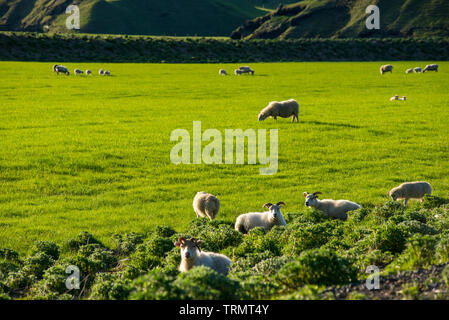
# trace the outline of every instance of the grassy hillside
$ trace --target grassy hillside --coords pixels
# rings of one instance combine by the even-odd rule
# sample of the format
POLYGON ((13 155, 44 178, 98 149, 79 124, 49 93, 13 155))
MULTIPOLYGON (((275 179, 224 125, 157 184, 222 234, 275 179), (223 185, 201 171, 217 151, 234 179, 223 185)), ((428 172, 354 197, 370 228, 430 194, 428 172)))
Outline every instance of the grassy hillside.
POLYGON ((68 16, 65 12, 66 7, 71 4, 79 4, 80 12, 81 32, 119 34, 183 35, 195 35, 210 36, 229 35, 231 31, 246 20, 251 19, 266 12, 262 8, 274 8, 279 2, 272 0, 154 0, 150 1, 142 0, 37 0, 0 0, 0 30, 16 30, 66 32, 65 21, 68 16))
POLYGON ((449 36, 449 2, 445 0, 313 0, 305 0, 297 3, 280 7, 275 11, 247 22, 235 30, 234 37, 240 36, 251 38, 276 38, 287 39, 309 37, 393 37, 399 36, 414 37, 443 36, 449 36), (365 21, 368 16, 365 12, 366 6, 376 4, 380 10, 380 30, 366 30, 365 21))

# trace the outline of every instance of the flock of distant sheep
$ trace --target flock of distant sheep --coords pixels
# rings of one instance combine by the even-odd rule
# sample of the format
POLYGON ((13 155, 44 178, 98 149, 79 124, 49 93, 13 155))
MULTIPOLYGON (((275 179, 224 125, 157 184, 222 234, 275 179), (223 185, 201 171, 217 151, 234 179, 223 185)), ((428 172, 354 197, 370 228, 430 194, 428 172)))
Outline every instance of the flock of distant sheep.
MULTIPOLYGON (((67 67, 60 65, 57 64, 53 65, 53 72, 56 72, 57 75, 61 74, 70 75, 70 73, 67 67)), ((87 75, 92 75, 92 71, 88 69, 84 72, 84 71, 77 68, 74 69, 74 74, 77 75, 81 75, 85 73, 87 75)), ((111 73, 107 70, 100 69, 99 71, 99 75, 104 76, 109 76, 110 74, 111 73)))
MULTIPOLYGON (((185 272, 196 266, 206 266, 223 275, 227 275, 232 263, 228 257, 222 254, 202 251, 200 247, 203 241, 193 238, 188 239, 181 237, 173 244, 180 248, 181 256, 181 262, 178 271, 185 272)), ((281 206, 285 206, 285 202, 277 202, 276 204, 266 203, 261 207, 269 209, 264 212, 251 212, 239 215, 236 220, 234 229, 246 235, 252 228, 261 227, 267 231, 271 230, 274 226, 286 226, 286 222, 281 211, 281 206)), ((348 217, 348 212, 356 210, 362 207, 358 204, 349 200, 317 199, 321 192, 315 192, 311 194, 307 192, 303 192, 306 207, 317 209, 329 217, 345 221, 348 217)), ((406 208, 410 199, 418 199, 422 202, 425 195, 432 195, 432 187, 428 182, 420 181, 403 183, 389 191, 389 196, 395 201, 403 199, 406 208)), ((193 200, 193 208, 197 218, 203 217, 211 220, 215 219, 220 209, 220 202, 218 198, 211 194, 201 191, 196 194, 193 200)))

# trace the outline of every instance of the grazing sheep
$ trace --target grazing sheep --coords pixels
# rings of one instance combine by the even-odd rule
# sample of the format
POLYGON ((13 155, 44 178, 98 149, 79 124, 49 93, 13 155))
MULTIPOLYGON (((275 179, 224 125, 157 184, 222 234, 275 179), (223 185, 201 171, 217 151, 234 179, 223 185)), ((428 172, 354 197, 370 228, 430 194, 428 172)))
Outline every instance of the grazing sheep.
POLYGON ((179 268, 178 268, 180 272, 185 272, 196 266, 205 266, 210 268, 221 274, 227 276, 232 262, 227 256, 221 254, 210 252, 201 251, 200 246, 203 242, 194 238, 188 239, 188 240, 181 236, 174 244, 175 246, 180 248, 181 254, 181 262, 179 268))
POLYGON ((388 72, 392 73, 393 67, 391 64, 386 64, 388 65, 382 65, 380 68, 380 72, 382 75, 387 72, 388 72))
POLYGON ((436 64, 429 64, 428 66, 427 64, 423 70, 423 73, 429 71, 433 71, 438 72, 438 65, 436 64))
POLYGON ((252 212, 241 215, 237 217, 234 229, 245 234, 253 228, 258 227, 262 227, 267 231, 276 225, 281 225, 285 226, 286 224, 285 220, 279 208, 286 203, 283 202, 279 202, 275 204, 270 203, 266 203, 262 206, 269 209, 269 211, 262 212, 252 212))
POLYGON ((413 73, 413 69, 409 68, 411 69, 407 69, 405 72, 406 74, 413 73))
POLYGON ((61 65, 59 65, 55 64, 54 66, 53 64, 53 71, 57 73, 57 74, 62 73, 68 75, 70 74, 67 68, 61 65))
POLYGON ((415 73, 421 73, 422 71, 422 69, 420 67, 416 67, 413 69, 415 73))
POLYGON ((239 69, 235 69, 234 72, 235 75, 240 75, 244 72, 239 69))
POLYGON ((294 99, 279 102, 275 101, 270 102, 267 107, 266 107, 259 113, 258 118, 259 121, 262 121, 271 116, 276 120, 278 116, 283 118, 287 118, 292 116, 292 123, 296 118, 296 122, 299 122, 298 116, 299 114, 299 106, 298 102, 294 99))
POLYGON ((105 70, 104 73, 105 76, 109 76, 110 74, 111 73, 107 70, 105 70))
POLYGON ((86 75, 92 75, 92 74, 91 70, 86 70, 85 74, 86 72, 86 75))
POLYGON ((83 71, 79 69, 74 69, 74 73, 75 75, 79 75, 83 74, 83 71))
POLYGON ((399 199, 405 199, 404 206, 407 207, 409 199, 420 199, 421 202, 423 202, 423 198, 425 194, 432 195, 432 189, 431 185, 427 182, 423 181, 417 181, 415 182, 407 182, 403 183, 397 187, 394 188, 389 191, 388 195, 395 201, 399 199))
POLYGON ((201 191, 196 194, 193 200, 193 208, 197 216, 197 218, 202 217, 206 217, 212 220, 216 217, 219 211, 220 207, 220 203, 219 199, 215 196, 211 194, 201 191))
POLYGON ((242 73, 251 73, 251 75, 254 75, 254 70, 252 69, 248 66, 240 66, 239 69, 242 73))
POLYGON ((343 220, 347 220, 347 212, 359 209, 360 205, 354 202, 347 200, 339 200, 327 199, 319 200, 318 196, 322 192, 315 192, 312 194, 307 193, 309 192, 304 192, 303 195, 305 199, 305 205, 309 207, 313 207, 321 211, 327 215, 331 217, 336 218, 343 220))
POLYGON ((392 97, 391 96, 390 101, 399 100, 399 96, 397 95, 396 95, 392 97))
POLYGON ((399 100, 406 101, 407 97, 406 99, 406 96, 401 96, 403 97, 399 98, 399 100))
POLYGON ((226 70, 222 69, 219 70, 219 75, 227 75, 227 74, 226 70))
POLYGON ((104 75, 104 70, 102 69, 99 70, 99 75, 104 75))

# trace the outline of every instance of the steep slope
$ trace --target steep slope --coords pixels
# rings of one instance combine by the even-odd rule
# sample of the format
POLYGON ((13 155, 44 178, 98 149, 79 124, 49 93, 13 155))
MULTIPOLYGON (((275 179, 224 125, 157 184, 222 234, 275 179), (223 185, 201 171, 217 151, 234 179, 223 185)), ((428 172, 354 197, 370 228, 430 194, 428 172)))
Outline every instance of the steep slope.
POLYGON ((305 0, 297 3, 279 7, 273 12, 246 22, 234 31, 231 36, 236 39, 241 37, 270 39, 277 38, 287 39, 296 38, 325 37, 338 37, 342 38, 353 37, 417 37, 440 36, 445 37, 449 36, 449 1, 445 0, 305 0), (380 10, 380 30, 367 30, 365 24, 368 14, 365 13, 366 6, 376 4, 380 10))
MULTIPOLYGON (((0 0, 0 30, 17 31, 45 31, 68 32, 65 26, 65 21, 69 15, 64 12, 69 4, 79 5, 81 28, 78 32, 89 33, 131 34, 150 35, 189 35, 212 36, 227 36, 234 29, 246 20, 256 17, 265 13, 266 8, 275 8, 279 1, 272 0, 123 0, 0 0)), ((283 1, 290 4, 295 1, 283 1)))

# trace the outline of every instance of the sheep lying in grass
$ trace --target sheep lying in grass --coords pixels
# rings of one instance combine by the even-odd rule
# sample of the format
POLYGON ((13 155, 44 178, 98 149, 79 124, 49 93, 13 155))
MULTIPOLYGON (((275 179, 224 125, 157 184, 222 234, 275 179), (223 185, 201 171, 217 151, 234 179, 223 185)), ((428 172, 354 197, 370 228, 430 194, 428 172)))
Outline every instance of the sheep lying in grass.
POLYGON ((407 207, 409 199, 420 199, 421 202, 423 202, 423 198, 425 194, 432 195, 432 189, 431 185, 427 182, 423 181, 417 181, 415 182, 407 182, 403 183, 397 187, 394 188, 389 191, 389 196, 395 201, 399 199, 405 199, 404 206, 407 207))
POLYGON ((429 64, 428 66, 427 64, 423 70, 423 73, 429 71, 433 71, 438 72, 438 65, 436 64, 429 64))
POLYGON ((55 64, 54 66, 53 64, 53 71, 57 73, 57 74, 62 73, 68 75, 70 74, 67 68, 61 65, 59 65, 55 64))
POLYGON ((92 74, 91 70, 86 70, 85 74, 86 72, 86 75, 92 75, 92 74))
POLYGON ((392 101, 399 100, 399 96, 397 95, 396 95, 392 97, 391 96, 390 101, 392 101))
POLYGON ((79 69, 75 68, 77 69, 74 69, 74 73, 75 75, 79 75, 83 74, 83 71, 79 69))
POLYGON ((354 202, 347 200, 339 200, 327 199, 319 200, 318 196, 322 192, 315 192, 312 194, 307 193, 309 192, 304 192, 303 195, 305 199, 305 205, 309 207, 313 207, 321 211, 327 215, 331 217, 336 218, 343 220, 347 220, 347 212, 359 209, 360 205, 354 202))
POLYGON ((420 67, 416 67, 413 69, 415 73, 421 73, 422 69, 420 67))
POLYGON ((403 97, 399 98, 399 100, 406 101, 407 97, 406 99, 406 96, 401 96, 403 97))
POLYGON ((387 72, 388 72, 392 73, 393 67, 391 64, 386 64, 388 65, 382 65, 380 68, 380 73, 383 74, 387 72))
POLYGON ((270 102, 267 107, 264 108, 260 113, 258 117, 258 121, 262 121, 271 116, 276 120, 278 116, 283 118, 287 118, 292 116, 292 123, 296 118, 296 122, 299 122, 298 116, 299 114, 299 106, 298 102, 294 99, 279 102, 275 101, 270 102))
POLYGON ((211 194, 201 191, 196 194, 193 200, 193 208, 198 218, 201 217, 206 217, 212 220, 216 217, 219 211, 220 207, 220 203, 219 199, 215 196, 211 194))
POLYGON ((188 239, 188 240, 181 236, 174 244, 175 246, 180 248, 181 254, 181 262, 179 268, 179 272, 185 272, 196 266, 205 266, 210 268, 214 270, 218 273, 222 274, 226 276, 229 272, 230 267, 232 262, 227 256, 221 254, 210 252, 201 251, 200 246, 203 242, 194 238, 188 239))
POLYGON ((219 70, 219 75, 227 75, 227 74, 226 70, 222 69, 219 70))
POLYGON ((279 208, 286 203, 283 202, 279 202, 275 204, 270 203, 266 203, 262 206, 270 210, 262 213, 258 212, 252 212, 241 215, 237 217, 234 229, 245 234, 253 228, 258 227, 262 227, 267 231, 276 225, 281 225, 285 226, 286 224, 285 220, 279 208))
POLYGON ((240 66, 239 69, 241 72, 242 73, 251 73, 251 75, 254 75, 254 70, 252 69, 248 66, 240 66))
POLYGON ((405 72, 406 74, 413 73, 413 69, 409 68, 411 69, 407 69, 405 72))

